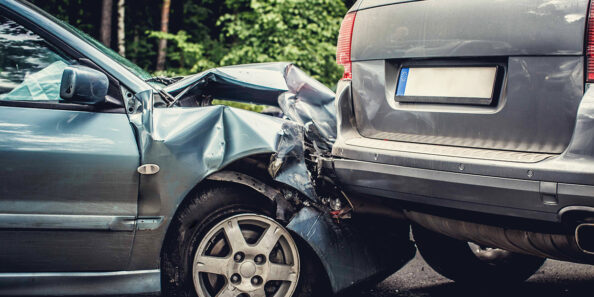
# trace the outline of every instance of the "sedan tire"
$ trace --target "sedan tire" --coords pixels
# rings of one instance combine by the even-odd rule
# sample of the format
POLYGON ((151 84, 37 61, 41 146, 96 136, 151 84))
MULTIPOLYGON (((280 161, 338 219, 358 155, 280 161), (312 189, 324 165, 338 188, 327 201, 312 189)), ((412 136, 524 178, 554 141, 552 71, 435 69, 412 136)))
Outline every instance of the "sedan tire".
POLYGON ((243 187, 232 184, 211 184, 203 191, 198 191, 182 207, 172 222, 162 256, 162 280, 164 295, 169 296, 230 297, 285 297, 330 296, 328 282, 324 270, 316 256, 309 248, 274 219, 274 205, 266 198, 255 194, 243 187))

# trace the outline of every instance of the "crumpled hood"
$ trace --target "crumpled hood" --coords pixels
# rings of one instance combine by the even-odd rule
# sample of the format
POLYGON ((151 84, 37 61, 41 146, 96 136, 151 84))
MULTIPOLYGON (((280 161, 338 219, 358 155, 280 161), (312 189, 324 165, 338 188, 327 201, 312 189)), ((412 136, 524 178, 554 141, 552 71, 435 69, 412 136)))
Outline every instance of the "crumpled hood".
POLYGON ((336 138, 336 112, 334 104, 335 93, 318 81, 310 77, 293 64, 284 62, 271 63, 251 64, 214 68, 185 78, 167 86, 163 90, 176 98, 177 103, 187 99, 196 100, 219 99, 268 105, 280 107, 285 118, 305 126, 306 137, 318 150, 329 151, 336 138))
POLYGON ((318 200, 310 173, 305 162, 306 148, 313 147, 319 154, 329 153, 336 136, 336 126, 334 92, 290 63, 267 63, 216 68, 183 79, 167 86, 164 90, 177 99, 170 107, 158 107, 154 105, 152 92, 138 93, 137 97, 142 103, 142 111, 130 115, 137 132, 142 164, 157 164, 162 169, 156 176, 143 176, 141 191, 144 197, 159 196, 158 200, 168 197, 174 201, 184 196, 191 190, 184 185, 194 185, 213 173, 240 159, 253 155, 271 154, 268 170, 271 177, 278 182, 288 185, 314 201, 318 200), (199 101, 203 97, 281 106, 284 116, 280 118, 225 106, 204 106, 199 101), (193 105, 179 104, 185 100, 194 101, 193 105))

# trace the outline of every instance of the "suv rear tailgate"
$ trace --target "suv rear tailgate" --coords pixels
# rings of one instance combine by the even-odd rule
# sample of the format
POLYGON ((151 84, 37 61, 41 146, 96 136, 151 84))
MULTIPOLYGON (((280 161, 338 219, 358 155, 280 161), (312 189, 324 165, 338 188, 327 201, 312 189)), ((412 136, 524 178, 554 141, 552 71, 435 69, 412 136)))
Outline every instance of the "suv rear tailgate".
POLYGON ((507 0, 503 1, 483 0, 438 0, 408 1, 364 0, 359 7, 355 24, 352 51, 352 60, 434 57, 537 55, 582 55, 585 24, 588 0, 564 0, 560 1, 542 0, 507 0))
POLYGON ((583 72, 584 62, 583 55, 585 22, 588 4, 587 0, 548 1, 520 0, 499 1, 485 0, 452 0, 400 1, 395 4, 376 6, 396 1, 364 0, 357 13, 353 35, 352 53, 353 67, 353 104, 357 128, 363 137, 386 140, 490 149, 555 154, 559 154, 567 147, 574 129, 577 111, 584 88, 583 72), (444 67, 453 69, 479 67, 497 69, 492 98, 485 104, 464 104, 437 97, 435 102, 399 102, 396 93, 403 68, 435 68, 444 67))

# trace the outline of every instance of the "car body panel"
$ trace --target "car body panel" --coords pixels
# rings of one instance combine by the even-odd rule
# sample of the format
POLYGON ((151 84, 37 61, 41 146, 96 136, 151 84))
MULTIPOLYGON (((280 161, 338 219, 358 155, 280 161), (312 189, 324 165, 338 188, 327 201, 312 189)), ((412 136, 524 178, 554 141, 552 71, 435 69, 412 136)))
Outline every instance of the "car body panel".
POLYGON ((446 213, 450 209, 463 209, 469 211, 558 223, 562 221, 561 213, 569 206, 594 206, 594 171, 594 153, 592 143, 594 132, 592 128, 594 89, 588 88, 580 100, 574 130, 570 142, 562 154, 548 156, 531 162, 505 161, 500 157, 508 152, 497 150, 480 150, 481 154, 472 157, 465 149, 458 154, 445 155, 440 153, 447 149, 455 150, 460 148, 441 145, 426 145, 440 149, 432 151, 426 148, 415 150, 405 150, 390 145, 391 141, 378 140, 362 142, 365 145, 353 145, 352 139, 365 139, 357 129, 352 106, 352 82, 340 81, 337 92, 337 107, 338 135, 332 154, 338 158, 332 164, 346 192, 372 194, 386 198, 442 207, 446 213), (492 159, 484 156, 497 156, 492 159))
POLYGON ((256 102, 261 104, 274 105, 278 105, 277 100, 278 96, 282 93, 288 91, 287 83, 284 78, 284 73, 286 68, 291 63, 276 62, 278 63, 269 63, 238 65, 215 68, 204 71, 200 73, 188 76, 180 80, 165 87, 164 90, 177 98, 193 94, 200 95, 206 93, 213 92, 217 94, 217 99, 223 99, 240 100, 246 102, 256 102))
POLYGON ((157 268, 153 270, 131 271, 103 272, 81 272, 51 273, 22 273, 0 274, 0 296, 80 296, 89 295, 93 296, 131 294, 149 294, 153 295, 160 293, 160 272, 157 268))
POLYGON ((20 272, 65 271, 92 271, 125 269, 132 245, 134 234, 132 227, 125 231, 110 232, 107 225, 89 224, 104 215, 106 219, 123 218, 135 218, 137 210, 139 154, 132 128, 126 114, 102 113, 0 106, 0 178, 2 182, 0 189, 0 213, 21 215, 12 218, 12 222, 0 219, 0 240, 3 244, 0 250, 0 271, 20 272), (59 229, 59 224, 67 219, 70 214, 79 217, 65 226, 71 233, 59 229), (38 220, 27 227, 27 221, 33 218, 26 214, 37 215, 38 220), (16 230, 7 223, 17 224, 26 229, 16 230), (49 253, 55 257, 48 258, 49 253), (48 220, 53 215, 53 220, 48 220))
POLYGON ((300 126, 292 122, 226 106, 152 108, 153 93, 149 91, 137 95, 142 101, 143 109, 130 117, 137 132, 142 164, 155 164, 161 167, 158 174, 141 176, 141 182, 139 204, 139 217, 163 216, 165 221, 162 227, 151 231, 138 232, 135 248, 132 254, 131 267, 135 270, 151 269, 159 266, 160 244, 163 240, 168 226, 178 207, 191 190, 209 175, 240 159, 254 155, 268 154, 277 156, 277 180, 287 183, 310 199, 317 200, 316 195, 303 159, 295 158, 303 154, 303 132, 300 126))
POLYGON ((336 122, 334 100, 335 94, 327 87, 309 76, 295 65, 285 62, 265 63, 228 66, 210 69, 198 74, 192 75, 167 86, 163 90, 175 97, 180 106, 184 106, 184 100, 208 100, 212 98, 260 104, 280 107, 285 117, 304 126, 306 131, 306 137, 315 142, 325 150, 329 151, 336 136, 336 122))
MULTIPOLYGON (((583 57, 577 56, 528 57, 511 57, 502 63, 507 77, 498 96, 499 102, 494 106, 466 106, 450 104, 420 104, 400 103, 394 100, 400 64, 396 62, 378 60, 357 62, 353 63, 353 103, 358 129, 363 137, 398 141, 517 151, 559 154, 567 147, 573 132, 578 106, 583 95, 583 57)), ((467 63, 455 62, 460 66, 467 63)))
POLYGON ((581 55, 584 49, 583 44, 588 0, 567 0, 561 1, 539 0, 515 0, 501 1, 479 0, 459 0, 439 1, 435 0, 415 1, 401 1, 363 0, 357 15, 353 32, 352 61, 367 60, 405 58, 509 56, 548 55, 581 55), (377 5, 384 5, 376 8, 370 8, 377 5))
POLYGON ((413 243, 401 235, 398 237, 398 231, 408 235, 408 226, 404 225, 404 230, 397 230, 389 225, 380 226, 374 225, 369 229, 361 228, 362 224, 348 222, 334 223, 333 219, 328 213, 324 213, 311 207, 307 207, 300 210, 287 226, 288 229, 293 231, 308 243, 311 248, 317 253, 328 274, 333 292, 340 292, 354 285, 360 284, 375 277, 382 276, 387 277, 405 265, 414 255, 416 251, 413 243), (388 234, 397 234, 393 236, 388 234))
POLYGON ((353 82, 340 82, 338 90, 338 136, 332 154, 349 159, 433 170, 572 184, 592 185, 591 157, 588 145, 590 141, 589 123, 591 94, 584 87, 584 32, 588 1, 412 1, 368 0, 359 5, 353 35, 353 82), (505 72, 499 102, 494 106, 467 106, 448 104, 425 104, 399 105, 393 102, 400 65, 408 63, 468 66, 484 63, 501 65, 505 72), (432 44, 449 44, 454 40, 474 40, 479 37, 489 41, 504 40, 509 47, 480 46, 453 50, 449 47, 429 49, 432 44), (364 49, 396 42, 396 30, 390 26, 416 26, 413 30, 427 29, 435 24, 441 24, 441 28, 432 27, 424 35, 403 30, 400 43, 389 46, 392 50, 372 53, 364 49), (484 26, 470 26, 466 23, 480 24, 485 22, 492 23, 487 31, 484 26), (373 31, 382 34, 358 34, 373 31), (555 30, 539 30, 553 26, 555 30), (501 13, 510 10, 509 14, 501 13))
POLYGON ((482 0, 424 1, 367 1, 362 3, 356 17, 352 40, 353 102, 358 129, 363 137, 398 141, 526 152, 561 154, 567 146, 572 135, 578 106, 584 90, 583 57, 585 26, 588 4, 588 0, 554 1, 494 1, 482 0), (480 67, 497 67, 498 72, 490 105, 456 104, 450 99, 438 97, 434 103, 397 102, 396 91, 402 68, 427 67, 480 67))
POLYGON ((139 93, 136 97, 142 102, 141 107, 130 117, 137 131, 143 164, 157 164, 161 169, 157 175, 142 175, 139 204, 139 217, 164 216, 166 221, 160 229, 137 233, 130 269, 150 269, 159 264, 159 258, 154 256, 160 252, 160 246, 153 243, 156 238, 163 239, 170 219, 181 202, 193 188, 209 175, 240 159, 250 156, 264 154, 273 155, 268 168, 275 180, 298 191, 313 202, 319 201, 304 161, 304 139, 310 136, 320 143, 320 147, 329 145, 326 141, 333 141, 335 136, 334 100, 334 93, 289 63, 269 63, 216 68, 190 77, 164 88, 180 101, 187 97, 205 95, 232 100, 274 104, 271 98, 276 98, 286 106, 287 115, 291 121, 225 106, 187 107, 176 106, 153 108, 153 95, 150 91, 139 93), (256 82, 250 74, 263 72, 270 78, 256 82), (303 127, 316 126, 319 121, 320 126, 311 133, 303 127), (322 106, 317 113, 310 113, 318 106, 322 106), (270 81, 276 81, 274 86, 270 87, 270 81))
POLYGON ((395 4, 405 3, 407 2, 426 1, 424 0, 359 0, 351 9, 355 10, 358 9, 366 9, 395 4))
POLYGON ((357 10, 363 2, 365 0, 358 0, 350 7, 348 12, 352 12, 357 10))

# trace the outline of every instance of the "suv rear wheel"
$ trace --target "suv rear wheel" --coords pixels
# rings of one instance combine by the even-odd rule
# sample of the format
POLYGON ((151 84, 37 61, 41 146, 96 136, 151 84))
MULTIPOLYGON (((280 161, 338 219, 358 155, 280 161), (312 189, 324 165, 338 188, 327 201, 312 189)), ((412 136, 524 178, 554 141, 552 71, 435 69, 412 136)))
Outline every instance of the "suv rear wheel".
POLYGON ((484 247, 471 243, 451 238, 416 225, 413 225, 413 235, 419 252, 429 266, 442 275, 457 282, 473 285, 497 285, 503 283, 515 283, 524 281, 536 272, 546 260, 545 258, 515 253, 501 249, 484 247))

